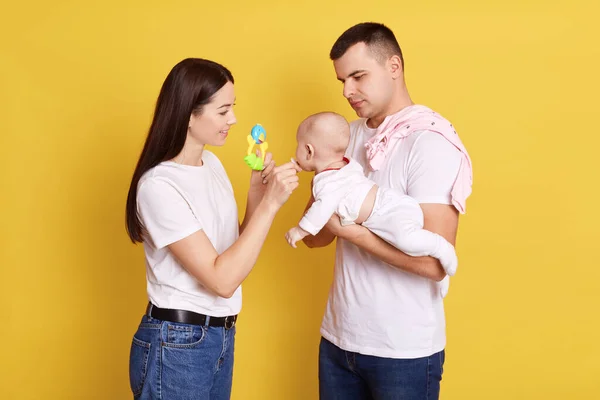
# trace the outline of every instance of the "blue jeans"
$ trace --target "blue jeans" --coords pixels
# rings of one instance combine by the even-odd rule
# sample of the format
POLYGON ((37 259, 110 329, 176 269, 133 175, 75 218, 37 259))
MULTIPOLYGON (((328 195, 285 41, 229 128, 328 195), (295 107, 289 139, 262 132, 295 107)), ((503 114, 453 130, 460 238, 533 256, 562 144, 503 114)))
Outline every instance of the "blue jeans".
POLYGON ((321 400, 439 400, 440 384, 442 376, 445 352, 441 351, 428 357, 413 359, 395 359, 367 356, 342 350, 322 337, 320 345, 319 358, 319 391, 321 400))
POLYGON ((132 341, 129 366, 130 384, 134 399, 163 399, 172 400, 195 399, 226 400, 230 399, 233 372, 235 327, 228 330, 222 327, 213 327, 175 323, 144 316, 132 341))

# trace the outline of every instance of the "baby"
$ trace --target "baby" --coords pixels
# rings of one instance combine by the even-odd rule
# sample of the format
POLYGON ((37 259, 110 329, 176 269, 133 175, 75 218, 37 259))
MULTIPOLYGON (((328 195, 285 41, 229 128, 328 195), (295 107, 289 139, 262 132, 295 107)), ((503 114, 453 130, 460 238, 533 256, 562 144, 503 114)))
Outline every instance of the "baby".
MULTIPOLYGON (((286 239, 291 246, 296 248, 296 243, 308 235, 315 235, 323 228, 334 213, 339 216, 341 225, 360 224, 398 249, 411 256, 431 256, 439 259, 447 275, 455 275, 458 262, 454 247, 440 235, 423 229, 424 219, 421 207, 416 200, 393 189, 379 187, 365 176, 363 169, 357 161, 345 157, 345 152, 350 140, 350 127, 343 116, 333 113, 328 112, 311 115, 298 126, 297 139, 296 161, 302 170, 315 172, 312 184, 314 202, 301 219, 298 225, 287 232, 286 239)), ((448 282, 446 277, 446 291, 448 282)))

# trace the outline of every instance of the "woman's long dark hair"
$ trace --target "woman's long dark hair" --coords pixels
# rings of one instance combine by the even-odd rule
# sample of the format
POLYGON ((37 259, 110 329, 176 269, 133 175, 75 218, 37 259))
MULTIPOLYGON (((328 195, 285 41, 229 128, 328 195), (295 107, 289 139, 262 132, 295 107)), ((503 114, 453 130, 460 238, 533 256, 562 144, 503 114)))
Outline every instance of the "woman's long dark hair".
POLYGON ((137 186, 143 174, 160 163, 172 159, 180 153, 185 143, 191 113, 201 113, 203 106, 210 102, 213 95, 228 82, 235 83, 230 71, 222 65, 209 60, 194 58, 188 58, 175 65, 166 78, 159 94, 151 126, 131 181, 126 204, 126 226, 128 234, 133 243, 143 242, 145 230, 137 211, 137 186))

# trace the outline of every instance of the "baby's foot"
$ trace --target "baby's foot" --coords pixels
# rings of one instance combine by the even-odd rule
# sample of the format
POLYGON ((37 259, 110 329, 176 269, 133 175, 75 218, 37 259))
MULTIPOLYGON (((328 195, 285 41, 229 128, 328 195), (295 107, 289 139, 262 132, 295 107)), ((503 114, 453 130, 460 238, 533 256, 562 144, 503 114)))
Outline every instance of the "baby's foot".
POLYGON ((447 293, 448 294, 450 281, 450 277, 447 275, 446 275, 443 280, 439 282, 440 294, 442 298, 446 297, 447 293))
POLYGON ((456 252, 454 247, 448 242, 442 238, 439 244, 438 253, 439 257, 438 257, 446 273, 450 276, 455 275, 457 269, 458 263, 456 252))

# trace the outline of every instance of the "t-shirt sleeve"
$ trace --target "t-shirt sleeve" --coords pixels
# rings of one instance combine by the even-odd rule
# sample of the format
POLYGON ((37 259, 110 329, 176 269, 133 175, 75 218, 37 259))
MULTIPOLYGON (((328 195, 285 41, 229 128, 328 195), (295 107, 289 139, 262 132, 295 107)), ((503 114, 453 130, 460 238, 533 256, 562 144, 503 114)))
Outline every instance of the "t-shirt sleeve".
POLYGON ((420 203, 452 204, 451 192, 458 175, 462 156, 460 150, 440 134, 435 132, 425 131, 416 140, 410 153, 407 172, 407 194, 415 199, 420 203))
POLYGON ((335 211, 336 206, 335 201, 330 201, 334 199, 323 198, 322 198, 316 200, 307 211, 300 221, 299 226, 306 231, 313 235, 317 235, 329 220, 335 211))
POLYGON ((337 172, 324 172, 314 177, 312 183, 312 193, 315 200, 314 202, 304 215, 299 223, 300 227, 313 235, 317 235, 329 220, 335 211, 340 201, 340 197, 344 192, 337 186, 342 183, 335 180, 337 176, 339 176, 337 172))
POLYGON ((170 183, 160 179, 150 178, 142 183, 138 190, 137 199, 138 211, 142 222, 155 247, 159 249, 178 241, 203 228, 183 195, 170 183))

